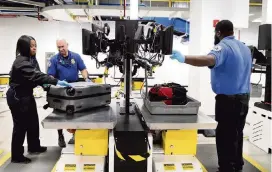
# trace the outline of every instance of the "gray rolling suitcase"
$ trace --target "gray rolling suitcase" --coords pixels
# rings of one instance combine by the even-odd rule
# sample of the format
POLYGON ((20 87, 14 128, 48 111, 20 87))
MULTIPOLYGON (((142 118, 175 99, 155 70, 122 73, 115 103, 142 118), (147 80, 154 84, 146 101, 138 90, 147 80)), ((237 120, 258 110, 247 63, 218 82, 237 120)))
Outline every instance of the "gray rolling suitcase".
POLYGON ((49 107, 59 110, 64 111, 68 114, 66 115, 72 115, 76 112, 78 112, 93 108, 102 106, 110 104, 111 100, 111 86, 107 84, 98 84, 87 82, 76 82, 74 83, 70 83, 72 86, 72 88, 66 88, 58 86, 53 86, 53 85, 47 88, 47 100, 48 104, 44 106, 45 109, 49 107))

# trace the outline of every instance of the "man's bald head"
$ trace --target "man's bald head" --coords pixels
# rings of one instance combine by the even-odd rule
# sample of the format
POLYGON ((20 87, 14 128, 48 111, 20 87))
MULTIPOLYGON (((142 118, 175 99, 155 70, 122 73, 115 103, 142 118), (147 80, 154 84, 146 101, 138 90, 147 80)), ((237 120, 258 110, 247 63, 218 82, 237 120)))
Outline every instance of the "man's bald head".
POLYGON ((67 57, 68 55, 68 44, 66 40, 64 39, 58 39, 56 42, 59 53, 64 57, 67 57))

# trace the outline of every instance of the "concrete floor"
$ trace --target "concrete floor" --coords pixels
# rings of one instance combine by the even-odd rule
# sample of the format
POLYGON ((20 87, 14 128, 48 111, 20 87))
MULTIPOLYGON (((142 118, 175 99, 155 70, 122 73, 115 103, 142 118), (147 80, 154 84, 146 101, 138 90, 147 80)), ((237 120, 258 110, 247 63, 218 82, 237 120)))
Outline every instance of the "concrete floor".
MULTIPOLYGON (((6 103, 6 99, 4 98, 0 98, 0 149, 3 149, 6 153, 10 151, 10 147, 12 130, 12 126, 13 126, 10 112, 6 103)), ((258 148, 253 145, 245 139, 244 149, 244 153, 250 157, 258 163, 264 168, 267 169, 272 172, 272 160, 271 155, 267 154, 258 148)), ((40 128, 40 134, 41 144, 45 146, 57 146, 57 141, 58 137, 57 132, 56 130, 43 129, 41 125, 40 128)), ((49 110, 44 110, 42 107, 46 102, 44 98, 38 98, 37 100, 36 98, 38 108, 39 118, 41 122, 52 110, 48 109, 49 110)), ((202 135, 199 135, 199 144, 214 144, 216 139, 212 138, 206 138, 202 135)), ((71 134, 66 131, 64 131, 65 137, 67 142, 71 138, 71 134)), ((245 137, 247 137, 249 133, 249 129, 248 124, 245 129, 245 137)), ((0 155, 0 160, 1 158, 4 155, 0 155)))

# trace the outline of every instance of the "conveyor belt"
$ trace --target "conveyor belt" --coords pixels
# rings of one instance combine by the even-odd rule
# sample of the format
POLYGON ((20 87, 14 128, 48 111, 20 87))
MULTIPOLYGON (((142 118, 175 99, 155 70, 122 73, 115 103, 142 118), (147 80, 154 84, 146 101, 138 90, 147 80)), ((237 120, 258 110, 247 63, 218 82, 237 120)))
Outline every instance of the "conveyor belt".
MULTIPOLYGON (((199 144, 197 150, 197 157, 200 162, 201 162, 208 172, 215 172, 218 170, 217 159, 216 145, 214 144, 199 144)), ((247 161, 245 159, 244 162, 245 162, 243 171, 246 172, 260 172, 260 170, 259 170, 247 161)))
POLYGON ((8 163, 2 170, 0 167, 0 171, 3 170, 3 172, 50 172, 53 168, 58 160, 61 154, 61 148, 57 147, 49 147, 47 152, 42 154, 36 155, 25 155, 30 158, 31 158, 32 162, 29 164, 18 164, 7 162, 8 163))

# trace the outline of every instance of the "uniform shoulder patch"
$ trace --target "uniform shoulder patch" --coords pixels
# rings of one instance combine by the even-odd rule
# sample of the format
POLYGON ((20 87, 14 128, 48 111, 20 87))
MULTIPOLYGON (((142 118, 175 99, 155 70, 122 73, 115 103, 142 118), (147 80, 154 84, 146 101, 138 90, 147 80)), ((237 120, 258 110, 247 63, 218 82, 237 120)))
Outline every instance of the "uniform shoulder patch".
POLYGON ((222 46, 218 45, 217 45, 213 47, 213 51, 221 51, 222 50, 222 46))
POLYGON ((51 62, 49 60, 48 65, 49 68, 51 66, 51 62))

